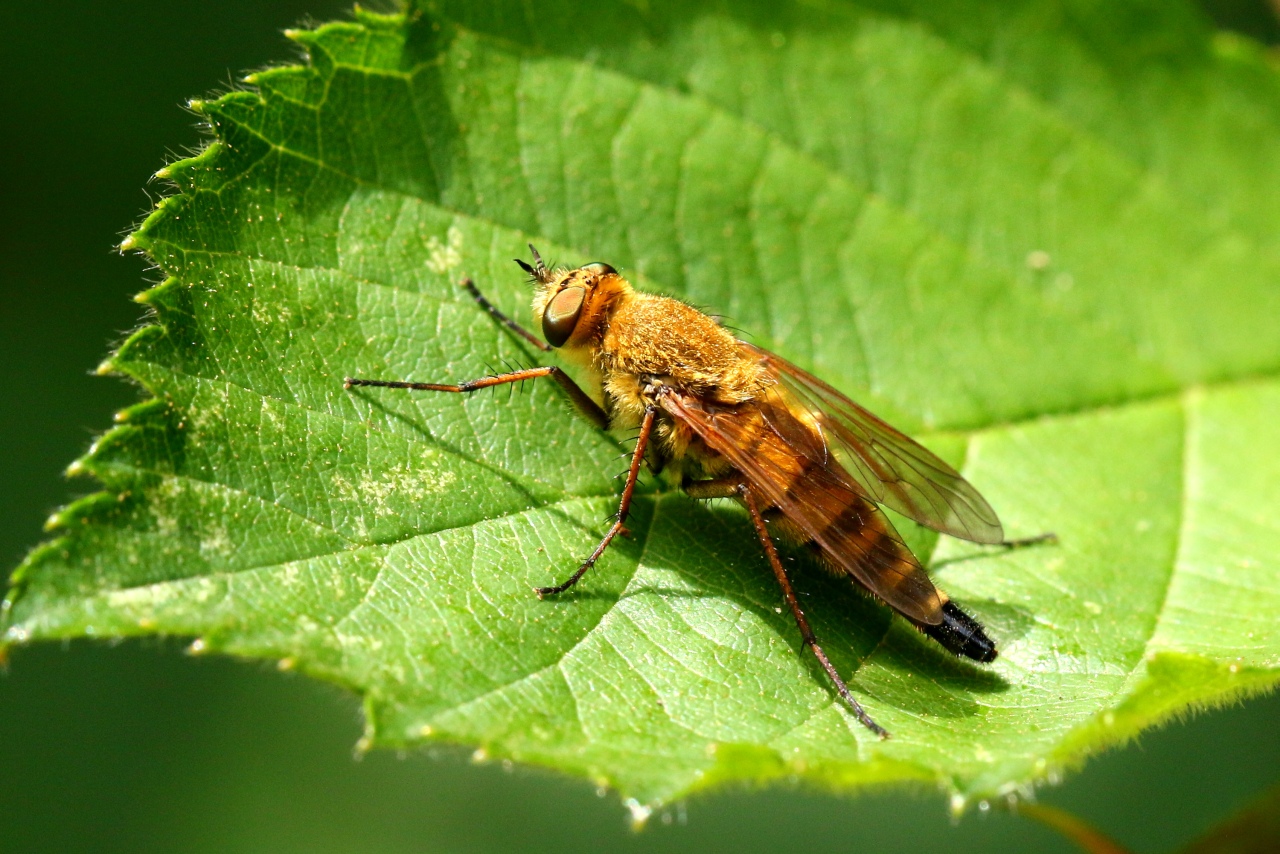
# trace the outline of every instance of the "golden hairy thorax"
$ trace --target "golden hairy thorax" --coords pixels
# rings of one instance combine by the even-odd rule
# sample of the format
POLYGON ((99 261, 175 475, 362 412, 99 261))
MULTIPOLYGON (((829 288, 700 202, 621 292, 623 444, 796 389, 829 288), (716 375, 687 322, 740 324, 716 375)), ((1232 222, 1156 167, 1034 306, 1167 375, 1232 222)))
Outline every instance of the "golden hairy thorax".
MULTIPOLYGON (((587 370, 589 389, 603 400, 613 428, 634 428, 640 424, 645 408, 654 405, 653 389, 658 384, 688 393, 711 403, 732 406, 748 403, 767 390, 769 381, 760 363, 739 341, 712 318, 679 300, 638 292, 624 278, 612 271, 595 274, 588 268, 555 272, 536 294, 533 304, 534 317, 541 320, 562 291, 582 288, 581 312, 573 332, 560 349, 563 356, 587 370)), ((710 453, 663 416, 656 432, 668 455, 679 459, 692 450, 707 471, 710 453)))
POLYGON ((667 384, 714 402, 731 405, 749 401, 762 390, 763 374, 756 360, 746 356, 737 340, 708 316, 674 299, 632 292, 628 297, 619 301, 604 332, 596 358, 597 366, 603 375, 658 376, 667 384))

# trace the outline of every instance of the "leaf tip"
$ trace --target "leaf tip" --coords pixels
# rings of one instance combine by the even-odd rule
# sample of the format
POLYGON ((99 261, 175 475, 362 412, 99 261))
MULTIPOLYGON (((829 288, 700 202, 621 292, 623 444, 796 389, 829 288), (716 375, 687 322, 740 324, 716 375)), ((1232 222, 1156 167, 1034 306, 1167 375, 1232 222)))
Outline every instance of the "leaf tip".
MULTIPOLYGON (((65 468, 64 473, 66 477, 78 477, 89 473, 82 459, 77 459, 65 468)), ((117 413, 118 420, 120 413, 117 413)))
MULTIPOLYGON (((138 242, 136 234, 131 234, 124 238, 119 245, 119 251, 122 253, 131 251, 138 248, 138 242)), ((160 172, 166 171, 162 169, 155 174, 160 177, 160 172)))
POLYGON ((108 376, 117 373, 113 358, 109 358, 102 361, 96 368, 94 372, 97 376, 108 376))
POLYGON ((190 643, 186 649, 187 655, 197 656, 205 654, 211 651, 207 642, 202 638, 197 638, 190 643))

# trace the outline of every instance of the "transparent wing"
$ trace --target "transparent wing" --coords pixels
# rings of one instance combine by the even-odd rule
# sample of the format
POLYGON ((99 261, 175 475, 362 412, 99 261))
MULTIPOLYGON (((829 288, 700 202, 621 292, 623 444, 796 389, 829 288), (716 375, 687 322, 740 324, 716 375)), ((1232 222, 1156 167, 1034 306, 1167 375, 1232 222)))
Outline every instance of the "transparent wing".
POLYGON ((948 464, 904 434, 854 402, 823 381, 774 354, 744 342, 743 347, 762 362, 777 381, 783 395, 809 413, 827 441, 821 453, 835 453, 862 495, 934 530, 966 540, 981 543, 1001 543, 1005 537, 998 516, 978 491, 948 464))
POLYGON ((941 624, 943 600, 910 549, 904 544, 885 515, 859 492, 836 460, 821 461, 823 440, 814 428, 788 411, 784 400, 775 393, 749 404, 730 407, 710 403, 666 388, 660 397, 661 407, 744 475, 751 487, 763 496, 807 542, 813 544, 834 569, 847 573, 890 606, 921 624, 941 624))

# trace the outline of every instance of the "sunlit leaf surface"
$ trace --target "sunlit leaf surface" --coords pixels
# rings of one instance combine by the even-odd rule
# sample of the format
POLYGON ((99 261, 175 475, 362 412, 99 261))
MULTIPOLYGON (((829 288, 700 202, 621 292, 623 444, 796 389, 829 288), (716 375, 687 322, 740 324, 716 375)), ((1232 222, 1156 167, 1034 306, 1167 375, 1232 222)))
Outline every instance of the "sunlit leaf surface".
POLYGON ((207 151, 166 170, 177 189, 126 243, 147 252, 169 278, 140 298, 156 315, 105 364, 150 392, 74 466, 106 487, 55 516, 56 536, 16 572, 6 641, 164 633, 197 637, 199 649, 274 660, 363 694, 373 746, 444 740, 608 783, 643 808, 719 782, 796 777, 835 787, 914 779, 944 786, 962 803, 1019 790, 1169 715, 1272 686, 1280 674, 1280 229, 1280 82, 1257 47, 1216 34, 1184 3, 767 2, 726 11, 713 4, 449 3, 292 34, 310 61, 254 75, 251 89, 194 105, 217 137, 207 151), (893 740, 878 743, 846 713, 800 640, 741 513, 650 487, 638 504, 631 540, 619 543, 572 594, 540 602, 530 588, 559 581, 594 545, 615 505, 623 442, 577 419, 551 386, 464 398, 341 388, 344 375, 440 381, 467 379, 541 357, 486 318, 455 284, 470 274, 503 309, 524 318, 529 294, 514 259, 530 240, 559 262, 609 261, 645 288, 687 298, 817 373, 947 454, 997 507, 1012 537, 1054 530, 1061 544, 1003 554, 909 530, 943 587, 987 624, 1003 655, 987 670, 959 662, 800 557, 796 582, 828 652, 893 740))

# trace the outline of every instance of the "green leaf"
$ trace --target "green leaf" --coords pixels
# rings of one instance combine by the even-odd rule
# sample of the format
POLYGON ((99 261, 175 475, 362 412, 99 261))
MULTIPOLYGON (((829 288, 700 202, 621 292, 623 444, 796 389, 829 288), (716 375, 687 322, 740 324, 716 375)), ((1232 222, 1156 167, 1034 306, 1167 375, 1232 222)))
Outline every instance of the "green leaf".
POLYGON ((452 741, 614 785, 642 817, 650 806, 719 783, 797 778, 841 789, 895 781, 928 781, 967 801, 1018 792, 1165 718, 1274 686, 1280 674, 1280 495, 1280 288, 1280 79, 1259 48, 1215 33, 1186 3, 910 2, 574 4, 509 1, 443 4, 293 33, 310 62, 254 74, 251 89, 193 105, 217 137, 207 150, 164 171, 177 188, 125 244, 145 251, 169 278, 139 298, 156 313, 105 365, 150 392, 74 466, 106 487, 53 517, 57 535, 14 573, 6 642, 164 633, 198 637, 195 649, 272 659, 365 696, 370 746, 452 741), (1003 653, 991 669, 959 663, 843 583, 800 561, 796 582, 828 653, 893 739, 879 743, 849 717, 806 652, 740 512, 651 487, 637 504, 633 538, 616 545, 573 594, 540 602, 529 588, 558 581, 593 547, 615 505, 621 443, 574 417, 553 387, 469 397, 341 388, 344 375, 448 382, 541 357, 488 319, 456 286, 468 274, 504 309, 523 319, 529 293, 512 261, 530 240, 560 262, 610 261, 643 287, 702 304, 948 453, 1000 512, 1012 537, 1054 530, 1061 544, 1002 554, 908 530, 942 586, 987 624, 1003 653))

